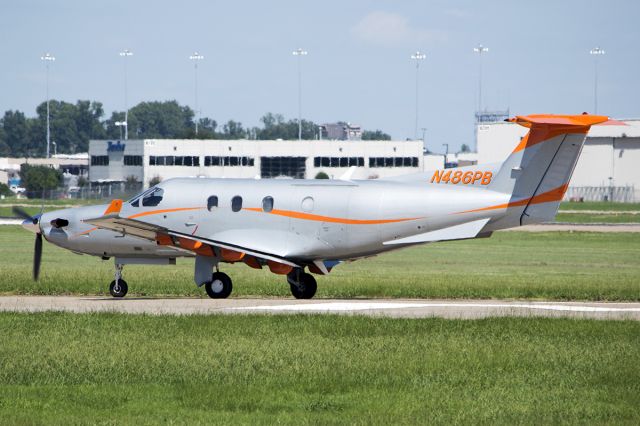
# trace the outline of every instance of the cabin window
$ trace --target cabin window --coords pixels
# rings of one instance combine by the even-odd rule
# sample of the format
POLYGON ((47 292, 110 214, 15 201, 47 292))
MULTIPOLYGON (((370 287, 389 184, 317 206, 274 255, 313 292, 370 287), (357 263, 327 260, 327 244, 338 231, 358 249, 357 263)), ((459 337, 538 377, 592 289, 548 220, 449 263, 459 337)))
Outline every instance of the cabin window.
POLYGON ((207 200, 207 207, 208 211, 214 211, 212 210, 218 207, 218 197, 214 195, 215 196, 210 196, 207 200))
POLYGON ((231 204, 232 210, 233 212, 237 212, 241 210, 242 208, 242 197, 240 196, 234 196, 232 199, 231 204))
POLYGON ((142 206, 147 207, 156 206, 162 201, 163 197, 164 190, 160 188, 156 188, 156 189, 152 191, 145 195, 142 199, 142 206))
POLYGON ((273 197, 269 196, 263 198, 262 203, 262 208, 264 212, 271 212, 273 209, 274 201, 273 197))

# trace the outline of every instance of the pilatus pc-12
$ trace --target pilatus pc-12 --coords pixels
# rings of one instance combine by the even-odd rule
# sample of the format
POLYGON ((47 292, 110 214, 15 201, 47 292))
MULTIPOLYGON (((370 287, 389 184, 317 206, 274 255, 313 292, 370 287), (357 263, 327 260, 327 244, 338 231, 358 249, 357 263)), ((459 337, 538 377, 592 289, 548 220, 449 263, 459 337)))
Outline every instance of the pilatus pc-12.
POLYGON ((243 262, 250 267, 284 275, 295 298, 313 298, 317 287, 313 274, 327 275, 339 263, 413 245, 443 241, 487 237, 497 230, 553 220, 563 197, 591 125, 608 121, 606 116, 584 115, 539 115, 519 116, 509 120, 529 128, 529 132, 518 144, 504 163, 445 169, 393 178, 374 180, 275 180, 180 178, 167 180, 143 192, 129 201, 114 200, 109 204, 52 211, 32 217, 17 209, 24 218, 23 226, 36 233, 34 276, 37 280, 42 249, 42 239, 73 252, 115 259, 115 276, 109 291, 115 297, 123 297, 129 288, 122 276, 123 264, 171 265, 178 256, 195 257, 194 280, 213 298, 227 298, 232 292, 232 278, 219 270, 221 263, 243 262))

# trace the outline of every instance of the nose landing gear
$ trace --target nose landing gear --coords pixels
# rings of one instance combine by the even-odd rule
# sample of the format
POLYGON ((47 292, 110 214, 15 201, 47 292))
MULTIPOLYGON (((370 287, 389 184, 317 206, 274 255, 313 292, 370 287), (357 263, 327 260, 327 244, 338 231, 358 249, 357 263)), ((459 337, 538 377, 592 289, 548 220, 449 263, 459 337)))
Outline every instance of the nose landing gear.
POLYGON ((315 295, 317 288, 317 283, 315 279, 311 274, 305 273, 302 269, 296 268, 287 275, 287 280, 290 285, 292 295, 297 299, 311 299, 315 295))
POLYGON ((125 280, 121 279, 123 266, 122 264, 116 264, 116 269, 114 275, 114 281, 110 282, 109 290, 110 294, 114 297, 121 298, 127 294, 128 290, 128 286, 125 280))

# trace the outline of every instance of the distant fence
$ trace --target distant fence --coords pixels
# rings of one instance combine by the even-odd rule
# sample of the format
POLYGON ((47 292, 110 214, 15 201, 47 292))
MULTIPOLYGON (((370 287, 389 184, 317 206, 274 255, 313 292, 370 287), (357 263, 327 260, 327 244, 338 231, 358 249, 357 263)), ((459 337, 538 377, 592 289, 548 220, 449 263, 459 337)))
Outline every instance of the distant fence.
POLYGON ((138 193, 142 190, 142 185, 132 185, 126 186, 121 183, 113 183, 109 184, 93 185, 80 188, 59 188, 51 190, 37 191, 27 191, 21 195, 31 199, 59 200, 60 199, 94 199, 98 200, 103 199, 114 199, 112 198, 128 199, 138 193))
POLYGON ((574 201, 604 201, 630 203, 636 201, 635 186, 601 186, 599 187, 569 187, 565 195, 565 200, 574 201))

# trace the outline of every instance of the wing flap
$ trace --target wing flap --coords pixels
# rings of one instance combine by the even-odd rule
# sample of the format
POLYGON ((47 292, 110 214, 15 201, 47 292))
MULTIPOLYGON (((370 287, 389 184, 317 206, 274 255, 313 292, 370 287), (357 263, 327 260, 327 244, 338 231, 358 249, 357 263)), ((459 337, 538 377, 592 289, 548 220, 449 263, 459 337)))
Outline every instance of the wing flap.
POLYGON ((436 230, 400 239, 387 241, 383 243, 384 245, 403 244, 414 244, 441 241, 456 240, 475 238, 481 231, 490 219, 486 218, 436 230))

